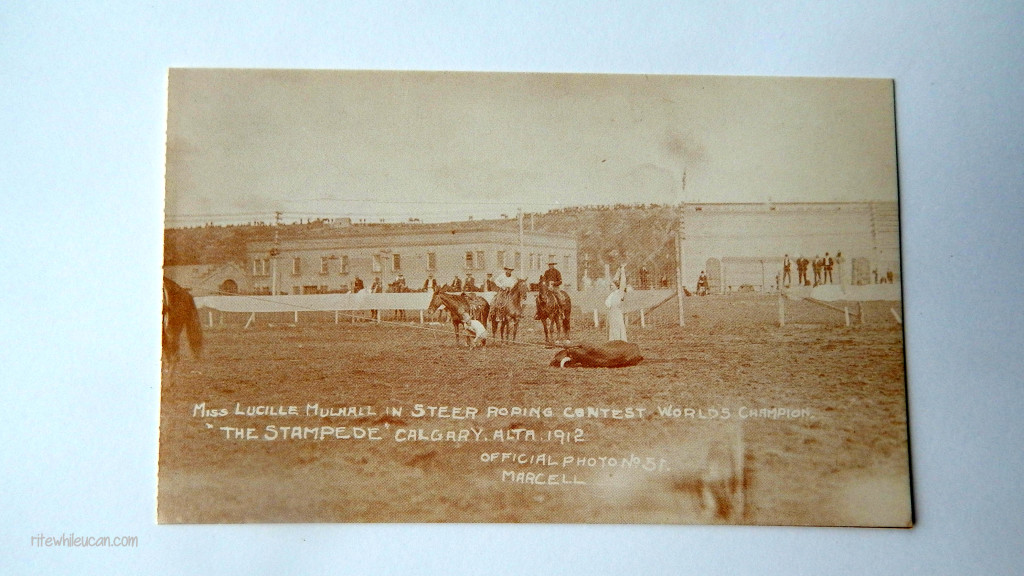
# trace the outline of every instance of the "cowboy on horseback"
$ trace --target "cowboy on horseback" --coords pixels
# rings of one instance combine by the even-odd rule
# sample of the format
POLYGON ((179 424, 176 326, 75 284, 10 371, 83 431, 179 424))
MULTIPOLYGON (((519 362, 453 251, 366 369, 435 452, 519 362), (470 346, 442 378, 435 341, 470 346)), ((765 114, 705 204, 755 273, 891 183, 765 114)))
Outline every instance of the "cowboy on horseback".
POLYGON ((512 278, 512 274, 516 270, 511 266, 505 266, 505 274, 501 274, 494 280, 495 284, 498 288, 498 294, 494 296, 497 303, 498 298, 508 298, 509 292, 519 280, 516 278, 512 278))
POLYGON ((512 277, 513 267, 504 266, 504 273, 497 276, 493 282, 497 288, 497 292, 492 303, 492 309, 506 304, 511 298, 511 290, 516 284, 519 279, 512 277))
POLYGON ((548 269, 542 274, 541 279, 542 282, 546 282, 550 287, 559 288, 562 283, 562 277, 559 270, 556 269, 557 262, 552 259, 548 263, 548 269))
MULTIPOLYGON (((541 275, 540 280, 541 283, 552 289, 558 290, 562 283, 562 278, 560 272, 556 267, 557 263, 554 259, 548 261, 548 269, 541 275)), ((539 320, 542 318, 540 310, 538 309, 534 318, 539 320)))

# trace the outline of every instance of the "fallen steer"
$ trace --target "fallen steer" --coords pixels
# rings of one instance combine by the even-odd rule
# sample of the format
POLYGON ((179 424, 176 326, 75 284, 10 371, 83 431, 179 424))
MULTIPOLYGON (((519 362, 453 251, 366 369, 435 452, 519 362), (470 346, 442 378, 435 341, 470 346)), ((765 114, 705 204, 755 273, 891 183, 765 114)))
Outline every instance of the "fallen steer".
POLYGON ((597 345, 580 344, 568 347, 558 352, 555 356, 550 365, 562 367, 603 367, 607 368, 633 366, 643 360, 639 347, 635 344, 617 340, 597 345))

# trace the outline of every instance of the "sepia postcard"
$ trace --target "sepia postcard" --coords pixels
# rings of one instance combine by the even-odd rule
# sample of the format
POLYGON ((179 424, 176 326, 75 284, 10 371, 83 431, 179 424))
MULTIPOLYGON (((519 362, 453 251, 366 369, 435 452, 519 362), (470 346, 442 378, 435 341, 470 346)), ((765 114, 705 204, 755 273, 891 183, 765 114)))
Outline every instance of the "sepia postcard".
POLYGON ((173 69, 168 72, 160 426, 157 513, 159 523, 639 523, 907 527, 913 524, 902 306, 894 83, 884 79, 305 70, 173 69))

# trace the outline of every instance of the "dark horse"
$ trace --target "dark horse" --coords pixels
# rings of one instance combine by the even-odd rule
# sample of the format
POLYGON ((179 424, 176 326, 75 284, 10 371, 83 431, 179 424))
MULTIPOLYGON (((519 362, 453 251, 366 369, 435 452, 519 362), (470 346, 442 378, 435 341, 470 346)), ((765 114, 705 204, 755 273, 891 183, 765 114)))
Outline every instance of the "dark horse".
POLYGON ((201 351, 203 337, 198 312, 193 298, 189 292, 170 279, 163 277, 162 341, 162 356, 168 370, 172 370, 179 359, 179 344, 181 332, 185 331, 189 346, 194 356, 198 358, 201 351))
POLYGON ((516 340, 519 322, 523 312, 523 303, 527 297, 528 287, 526 280, 521 279, 506 293, 498 292, 493 299, 489 319, 494 337, 500 336, 502 341, 510 339, 514 342, 516 340))
MULTIPOLYGON (((459 333, 463 323, 462 314, 469 313, 471 318, 478 320, 482 324, 486 323, 490 307, 486 300, 477 295, 464 293, 460 294, 438 292, 433 295, 427 312, 433 313, 443 306, 447 311, 453 323, 456 341, 457 345, 459 341, 459 333)), ((470 342, 470 338, 467 334, 467 346, 470 342)))
POLYGON ((545 341, 550 342, 553 337, 568 340, 571 323, 571 312, 572 306, 570 297, 564 290, 549 287, 546 282, 541 282, 536 300, 537 316, 542 322, 545 334, 545 341))

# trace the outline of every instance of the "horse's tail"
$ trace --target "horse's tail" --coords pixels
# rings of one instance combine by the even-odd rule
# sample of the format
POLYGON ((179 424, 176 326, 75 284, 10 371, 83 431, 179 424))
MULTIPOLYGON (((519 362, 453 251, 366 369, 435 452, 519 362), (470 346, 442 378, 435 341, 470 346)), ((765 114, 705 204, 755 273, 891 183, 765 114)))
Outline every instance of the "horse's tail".
POLYGON ((172 357, 177 355, 178 335, 182 327, 184 327, 191 351, 196 358, 200 357, 203 341, 203 336, 199 315, 194 299, 190 293, 171 280, 164 277, 164 285, 165 309, 168 316, 168 324, 164 334, 165 344, 169 347, 172 357))
POLYGON ((561 290, 561 299, 565 300, 560 303, 562 322, 562 326, 564 334, 569 334, 571 323, 571 316, 572 306, 571 299, 568 294, 561 290))
POLYGON ((203 334, 199 314, 192 296, 186 293, 186 300, 187 308, 185 311, 185 329, 190 348, 193 354, 196 358, 200 357, 203 344, 203 334))

